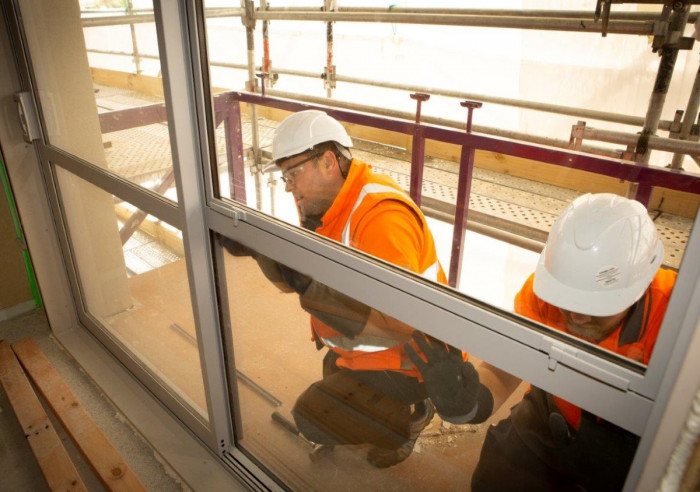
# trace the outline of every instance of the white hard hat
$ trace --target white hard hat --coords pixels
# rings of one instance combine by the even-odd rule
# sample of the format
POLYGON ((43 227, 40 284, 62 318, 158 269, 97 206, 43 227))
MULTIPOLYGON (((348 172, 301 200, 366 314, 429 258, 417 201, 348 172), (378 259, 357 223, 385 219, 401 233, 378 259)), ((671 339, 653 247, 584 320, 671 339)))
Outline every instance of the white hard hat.
POLYGON ((643 295, 663 260, 663 247, 654 224, 643 205, 639 202, 607 193, 582 195, 571 203, 552 227, 536 268, 533 288, 536 295, 546 302, 562 309, 592 316, 612 316, 622 312, 633 304, 643 295))
POLYGON ((305 110, 291 115, 286 118, 278 125, 273 139, 272 150, 272 156, 273 162, 302 153, 320 143, 334 141, 344 147, 349 148, 353 146, 352 141, 344 128, 339 122, 322 111, 316 110, 305 110))

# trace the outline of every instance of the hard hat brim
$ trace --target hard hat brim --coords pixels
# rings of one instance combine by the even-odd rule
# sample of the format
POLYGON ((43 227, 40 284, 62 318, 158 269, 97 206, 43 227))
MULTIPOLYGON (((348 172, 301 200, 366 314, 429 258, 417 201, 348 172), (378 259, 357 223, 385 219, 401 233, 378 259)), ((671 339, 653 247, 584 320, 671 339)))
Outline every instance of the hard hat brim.
POLYGON ((280 169, 278 165, 277 166, 277 161, 272 161, 263 166, 262 172, 270 172, 279 171, 280 169))

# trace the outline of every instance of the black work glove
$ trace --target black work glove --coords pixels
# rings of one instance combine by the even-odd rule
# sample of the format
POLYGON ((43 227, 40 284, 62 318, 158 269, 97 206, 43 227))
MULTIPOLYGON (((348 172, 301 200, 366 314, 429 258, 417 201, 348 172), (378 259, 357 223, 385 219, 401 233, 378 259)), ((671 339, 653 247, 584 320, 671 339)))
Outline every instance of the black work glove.
POLYGON ((560 413, 554 412, 549 415, 549 424, 555 444, 557 461, 565 474, 569 476, 588 491, 619 491, 623 487, 639 441, 638 437, 627 431, 597 417, 583 409, 578 431, 574 432, 560 413))
MULTIPOLYGON (((456 423, 465 423, 486 420, 481 416, 484 412, 478 408, 481 398, 487 399, 492 396, 489 391, 480 384, 478 374, 472 364, 463 360, 461 351, 436 340, 432 343, 422 333, 415 331, 413 335, 413 339, 426 357, 425 363, 410 344, 405 344, 404 348, 406 353, 417 367, 423 378, 426 390, 441 417, 446 420, 456 423), (485 390, 489 395, 480 395, 485 390)), ((489 416, 494 402, 491 397, 490 408, 483 408, 489 416)), ((486 401, 484 406, 488 406, 486 401)))

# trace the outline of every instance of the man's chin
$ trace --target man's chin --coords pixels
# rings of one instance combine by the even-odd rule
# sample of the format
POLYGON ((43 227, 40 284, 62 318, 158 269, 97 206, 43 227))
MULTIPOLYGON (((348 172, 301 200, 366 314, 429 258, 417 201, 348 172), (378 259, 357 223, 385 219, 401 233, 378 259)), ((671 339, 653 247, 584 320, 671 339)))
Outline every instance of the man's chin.
POLYGON ((320 215, 314 215, 310 216, 302 215, 301 224, 303 228, 314 231, 319 228, 322 224, 321 217, 320 215))
POLYGON ((598 334, 594 328, 581 330, 579 327, 573 329, 566 325, 566 331, 570 334, 576 337, 581 339, 592 343, 596 343, 596 338, 591 336, 594 335, 597 337, 598 334))

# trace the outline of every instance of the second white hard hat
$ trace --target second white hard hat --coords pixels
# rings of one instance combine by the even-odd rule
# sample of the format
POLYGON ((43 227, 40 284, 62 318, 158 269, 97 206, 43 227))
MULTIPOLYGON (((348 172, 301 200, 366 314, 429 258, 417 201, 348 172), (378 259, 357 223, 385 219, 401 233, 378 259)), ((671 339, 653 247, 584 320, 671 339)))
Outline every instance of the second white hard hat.
POLYGON ((345 129, 339 122, 322 111, 316 110, 305 110, 293 114, 284 119, 277 128, 273 139, 272 154, 273 162, 302 153, 320 143, 334 141, 344 147, 349 148, 353 146, 352 142, 345 129))
POLYGON ((622 312, 633 304, 643 295, 663 260, 663 247, 654 224, 643 205, 639 202, 608 193, 581 195, 569 205, 552 227, 536 268, 533 288, 536 295, 548 303, 565 310, 593 316, 611 316, 622 312))

